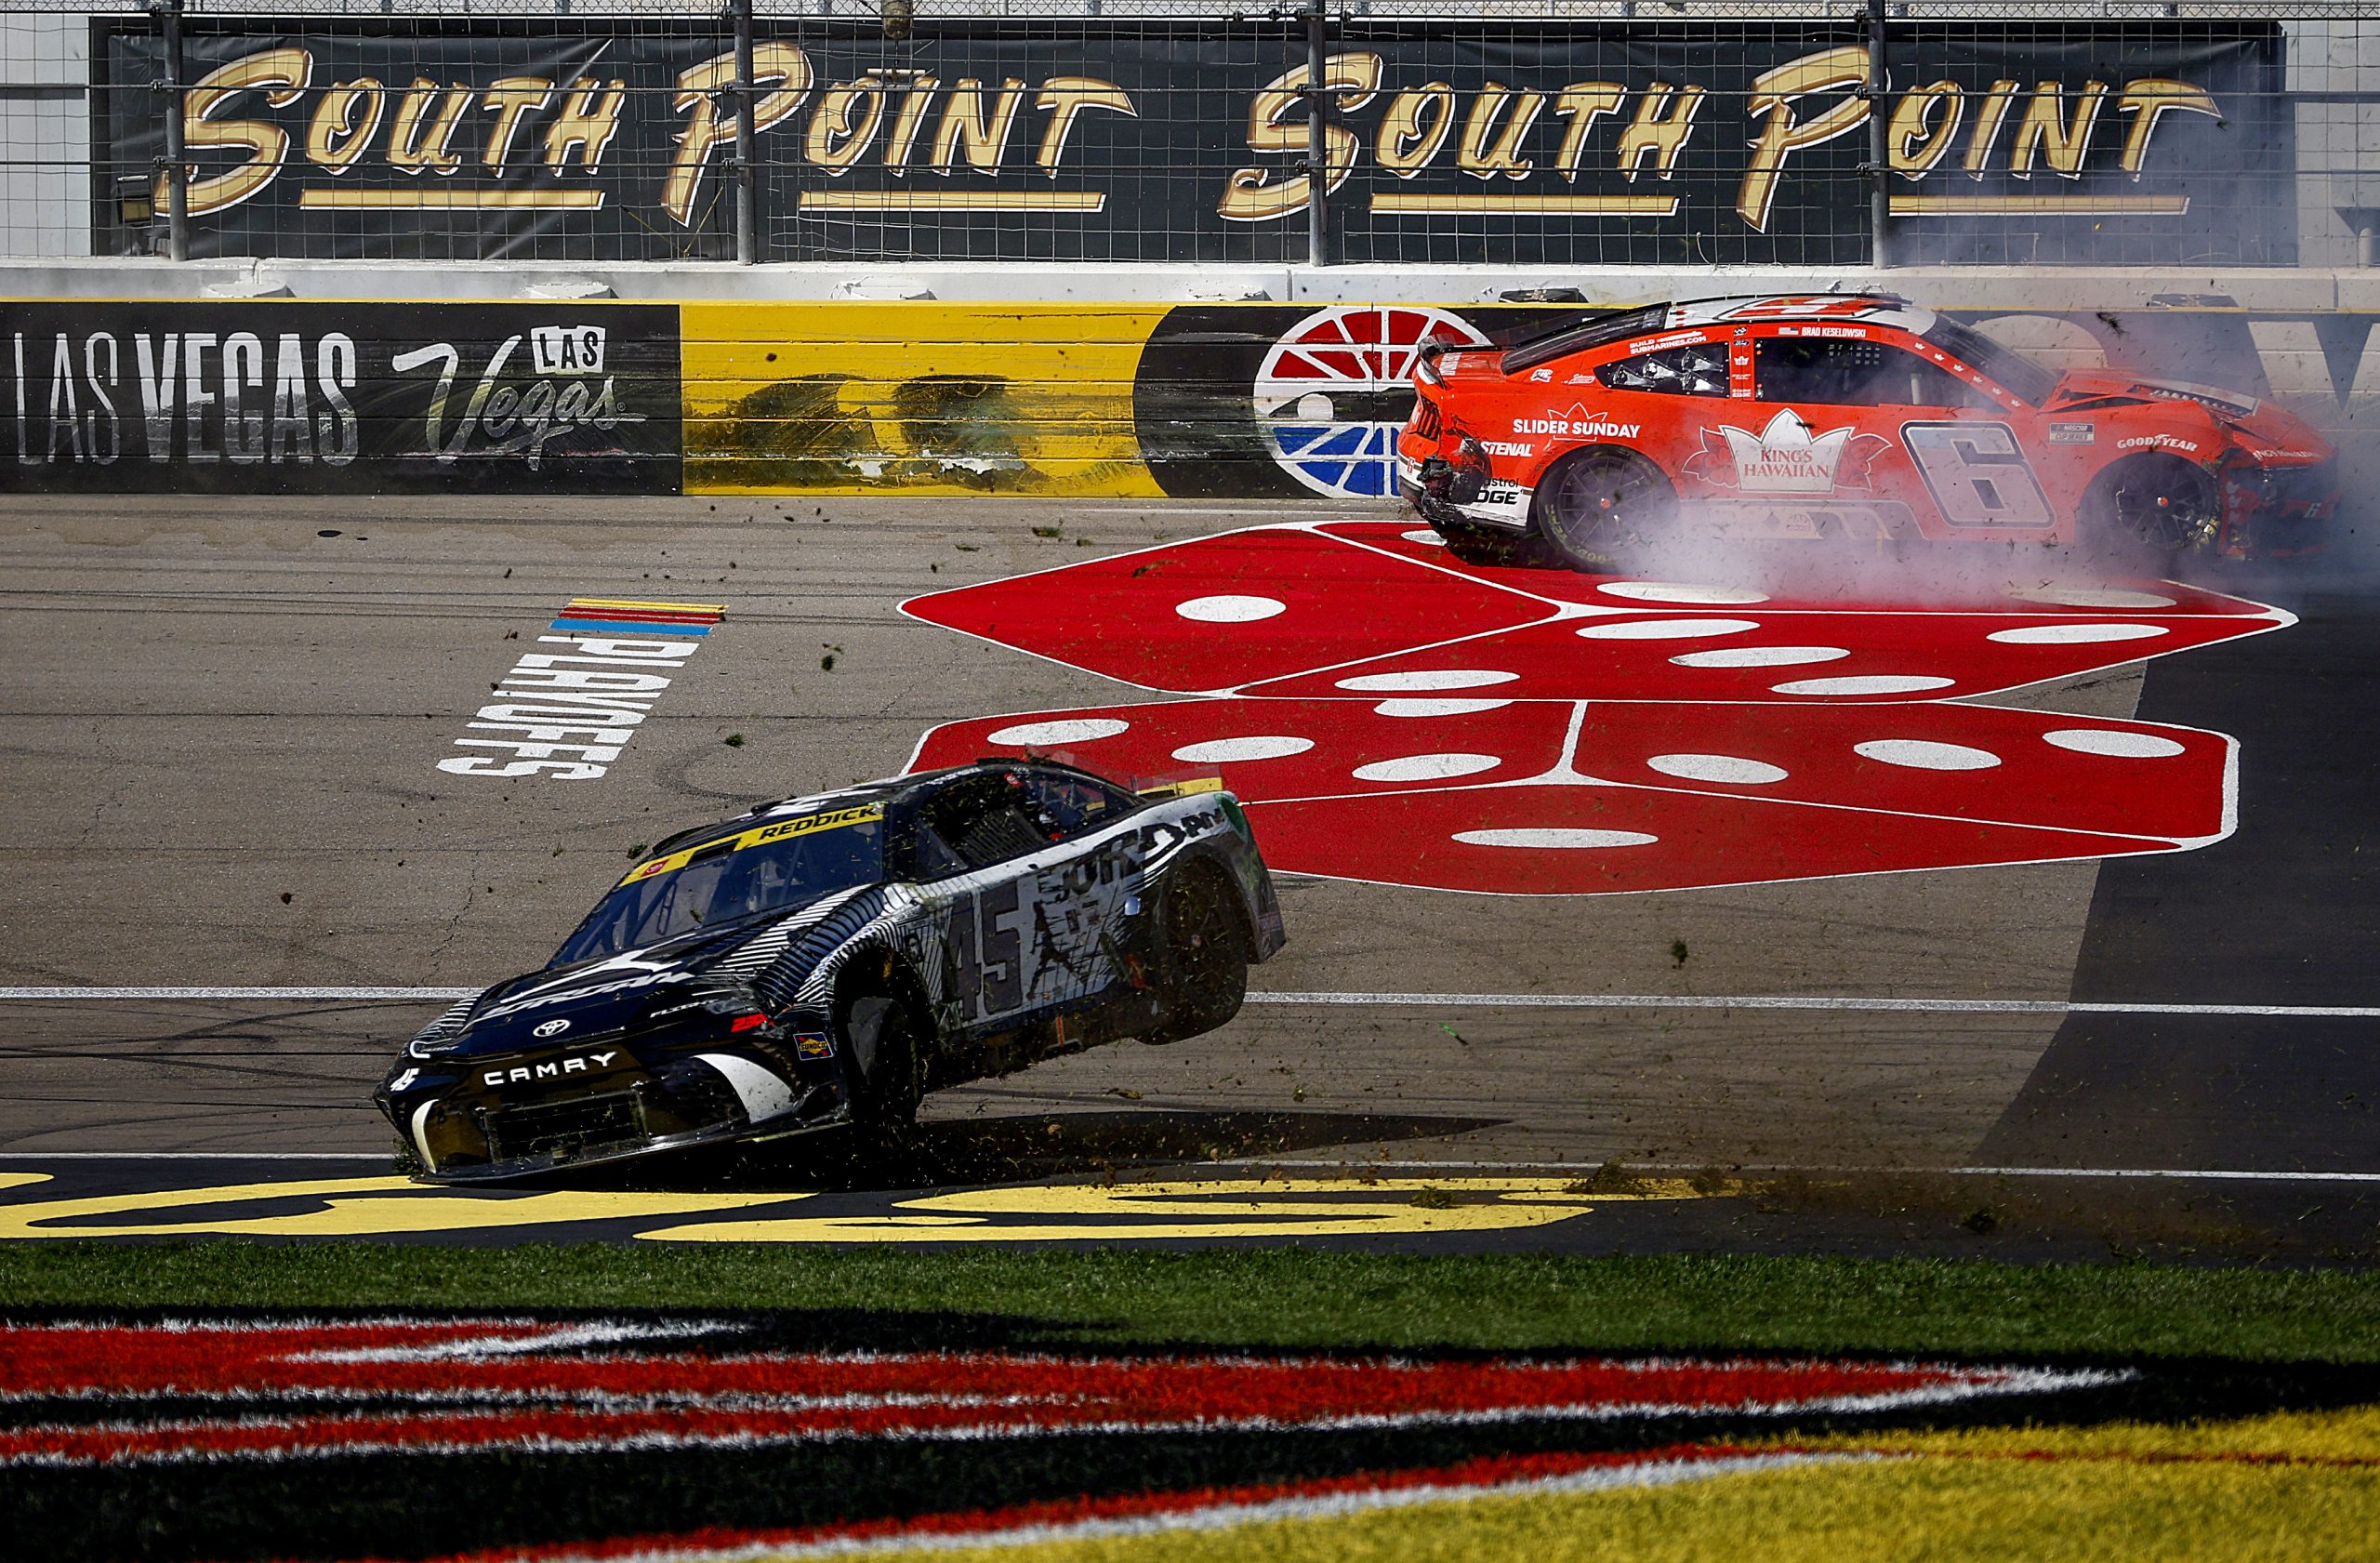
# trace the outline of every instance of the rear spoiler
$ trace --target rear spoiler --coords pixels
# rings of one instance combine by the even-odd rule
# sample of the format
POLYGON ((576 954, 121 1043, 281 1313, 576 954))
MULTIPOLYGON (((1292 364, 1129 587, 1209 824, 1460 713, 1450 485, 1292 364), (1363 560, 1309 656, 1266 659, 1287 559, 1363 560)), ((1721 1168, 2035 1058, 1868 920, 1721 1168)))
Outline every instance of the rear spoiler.
POLYGON ((1223 791, 1223 781, 1220 775, 1208 775, 1166 781, 1144 782, 1136 777, 1135 792, 1139 797, 1155 800, 1223 791))
POLYGON ((1505 375, 1518 374, 1587 348, 1659 330, 1669 305, 1579 312, 1514 340, 1504 351, 1501 366, 1505 375))

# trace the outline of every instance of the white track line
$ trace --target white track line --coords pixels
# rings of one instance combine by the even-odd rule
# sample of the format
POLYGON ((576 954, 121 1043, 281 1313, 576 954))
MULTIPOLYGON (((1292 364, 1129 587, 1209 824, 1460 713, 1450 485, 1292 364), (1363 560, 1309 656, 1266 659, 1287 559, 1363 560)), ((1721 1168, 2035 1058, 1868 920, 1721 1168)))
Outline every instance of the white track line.
MULTIPOLYGON (((1891 998, 1851 995, 1792 996, 1631 995, 1417 992, 1250 991, 1247 1003, 1274 1006, 1561 1009, 1673 1009, 2007 1014, 2109 1013, 2303 1018, 2380 1018, 2380 1006, 2332 1006, 1891 998)), ((344 1001, 453 1001, 478 994, 478 988, 375 987, 23 987, 0 988, 0 1002, 186 1000, 344 1001)))
MULTIPOLYGON (((2282 1172, 2201 1169, 1871 1165, 1765 1163, 1729 1165, 1715 1169, 1721 1175, 1792 1173, 1843 1175, 2154 1180, 2302 1183, 2380 1183, 2380 1172, 2316 1171, 2282 1172)), ((1347 1172, 1413 1174, 1464 1172, 1518 1175, 1580 1175, 1593 1171, 1579 1163, 1320 1159, 1251 1157, 1203 1164, 1216 1167, 1282 1171, 1328 1169, 1347 1172)), ((1621 1164, 1629 1175, 1710 1172, 1712 1163, 1630 1162, 1621 1164)))
MULTIPOLYGON (((2380 1172, 2272 1172, 2211 1169, 1874 1166, 1765 1164, 1725 1168, 1727 1174, 1794 1173, 2069 1179, 2256 1182, 2282 1184, 2380 1184, 2380 1172)), ((1501 1173, 1515 1175, 1578 1175, 1591 1171, 1579 1164, 1521 1163, 1474 1161, 1359 1161, 1259 1158, 1188 1164, 1179 1172, 1326 1169, 1349 1173, 1501 1173)), ((0 1164, 48 1160, 157 1161, 282 1161, 290 1160, 388 1162, 387 1153, 193 1152, 151 1151, 18 1151, 0 1148, 0 1164)), ((1709 1172, 1702 1163, 1628 1163, 1630 1174, 1709 1172)))
POLYGON ((2380 1007, 2320 1006, 1884 998, 1849 995, 1800 997, 1761 996, 1276 992, 1250 992, 1246 1000, 1250 1004, 1577 1009, 1633 1008, 2040 1014, 2119 1013, 2347 1018, 2380 1017, 2380 1007))

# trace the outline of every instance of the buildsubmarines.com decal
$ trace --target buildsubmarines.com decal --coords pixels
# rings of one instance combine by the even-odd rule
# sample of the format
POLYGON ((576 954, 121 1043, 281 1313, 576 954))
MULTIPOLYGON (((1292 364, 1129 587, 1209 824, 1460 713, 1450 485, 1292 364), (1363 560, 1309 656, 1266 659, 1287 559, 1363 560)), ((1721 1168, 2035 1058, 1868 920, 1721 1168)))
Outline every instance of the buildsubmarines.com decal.
POLYGON ((7 458, 0 461, 0 488, 33 490, 368 493, 384 491, 677 492, 680 481, 679 344, 675 307, 608 304, 370 304, 303 301, 60 301, 0 304, 0 359, 7 458))

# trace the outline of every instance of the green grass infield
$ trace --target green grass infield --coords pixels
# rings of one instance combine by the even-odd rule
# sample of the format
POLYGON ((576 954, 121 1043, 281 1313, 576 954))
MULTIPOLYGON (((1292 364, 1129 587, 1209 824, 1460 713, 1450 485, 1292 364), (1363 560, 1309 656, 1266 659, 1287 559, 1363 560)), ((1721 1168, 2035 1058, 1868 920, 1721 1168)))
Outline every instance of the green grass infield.
POLYGON ((2380 1362, 2380 1272, 2120 1265, 2025 1265, 1973 1261, 1710 1256, 1506 1256, 1423 1258, 1286 1250, 1170 1252, 1115 1251, 929 1254, 718 1245, 680 1252, 590 1244, 482 1250, 356 1243, 285 1246, 221 1241, 134 1246, 68 1242, 0 1249, 0 1308, 826 1309, 883 1318, 998 1320, 1007 1338, 1125 1346, 1176 1343, 1244 1346, 1847 1352, 2196 1357, 2269 1361, 2380 1362))

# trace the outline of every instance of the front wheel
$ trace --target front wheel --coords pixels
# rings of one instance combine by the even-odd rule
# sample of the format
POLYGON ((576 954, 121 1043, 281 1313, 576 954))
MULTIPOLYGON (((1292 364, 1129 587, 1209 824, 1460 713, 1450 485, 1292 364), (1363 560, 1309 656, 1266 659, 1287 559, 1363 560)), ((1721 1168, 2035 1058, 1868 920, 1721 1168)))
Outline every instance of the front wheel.
POLYGON ((849 993, 838 1006, 837 1040, 845 1053, 852 1079, 852 1121, 862 1136, 874 1146, 896 1145, 909 1133, 923 1094, 923 1037, 911 1005, 896 993, 866 987, 849 993))
POLYGON ((1165 1019, 1144 1040, 1157 1045, 1176 1041, 1220 1027, 1236 1015, 1245 1000, 1249 961, 1247 941, 1232 904, 1233 890, 1220 871, 1201 864, 1184 870, 1168 889, 1162 906, 1162 928, 1169 947, 1166 953, 1167 988, 1165 1019))
POLYGON ((1534 509, 1535 526, 1546 544, 1571 568, 1583 571, 1607 571, 1626 567, 1630 559, 1673 527, 1677 509, 1675 488, 1653 462, 1635 452, 1618 447, 1595 447, 1577 453, 1559 463, 1538 486, 1534 509))
POLYGON ((2205 469, 2175 456, 2159 453, 2137 456, 2114 464, 2093 480, 2081 507, 2082 540, 2086 550, 2119 563, 2162 569, 2188 555, 2212 553, 2222 528, 2222 509, 2216 481, 2205 469))

